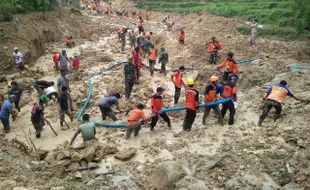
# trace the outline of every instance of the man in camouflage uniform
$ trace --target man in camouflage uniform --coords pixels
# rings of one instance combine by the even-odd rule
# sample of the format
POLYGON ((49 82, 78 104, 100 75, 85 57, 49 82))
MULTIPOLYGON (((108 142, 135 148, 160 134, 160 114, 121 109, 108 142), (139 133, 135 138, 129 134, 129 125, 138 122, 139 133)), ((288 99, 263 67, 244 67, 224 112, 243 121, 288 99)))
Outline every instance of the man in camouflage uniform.
POLYGON ((150 46, 151 46, 152 44, 151 40, 145 38, 144 47, 143 52, 144 50, 144 56, 145 58, 148 54, 149 55, 150 46))
POLYGON ((125 83, 125 89, 126 93, 125 95, 127 99, 129 99, 131 94, 132 88, 135 83, 136 77, 136 65, 132 63, 132 58, 129 58, 127 62, 124 66, 125 83))
POLYGON ((164 74, 166 77, 166 65, 168 62, 168 53, 166 52, 164 47, 162 47, 159 55, 159 63, 161 63, 161 70, 160 72, 164 74))
POLYGON ((122 46, 121 47, 122 51, 124 51, 126 43, 126 38, 127 28, 123 28, 123 30, 121 34, 121 40, 122 46))
POLYGON ((131 48, 135 48, 136 46, 136 36, 133 31, 130 31, 129 33, 130 47, 131 48))

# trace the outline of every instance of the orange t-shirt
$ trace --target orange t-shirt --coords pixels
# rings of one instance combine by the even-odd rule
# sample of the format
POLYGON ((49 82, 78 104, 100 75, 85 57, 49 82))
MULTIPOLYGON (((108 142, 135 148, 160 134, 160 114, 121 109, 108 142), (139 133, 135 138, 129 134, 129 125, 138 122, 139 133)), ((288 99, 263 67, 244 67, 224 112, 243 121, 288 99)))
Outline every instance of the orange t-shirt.
POLYGON ((157 52, 156 48, 150 48, 150 53, 149 60, 153 60, 152 61, 156 60, 157 52))
POLYGON ((227 72, 234 73, 234 74, 238 73, 238 64, 233 60, 225 60, 223 63, 217 66, 218 69, 221 69, 225 67, 225 72, 227 72))
POLYGON ((185 105, 187 109, 190 109, 196 111, 198 109, 199 101, 199 92, 197 90, 193 89, 188 89, 187 91, 186 89, 185 95, 186 93, 186 98, 185 105))
POLYGON ((184 84, 183 78, 183 74, 178 71, 176 72, 175 73, 171 75, 171 79, 174 84, 177 88, 182 88, 182 87, 184 84))
POLYGON ((153 118, 151 117, 146 117, 144 111, 140 109, 135 109, 133 110, 129 113, 127 125, 131 125, 138 124, 136 123, 140 120, 149 121, 153 118))

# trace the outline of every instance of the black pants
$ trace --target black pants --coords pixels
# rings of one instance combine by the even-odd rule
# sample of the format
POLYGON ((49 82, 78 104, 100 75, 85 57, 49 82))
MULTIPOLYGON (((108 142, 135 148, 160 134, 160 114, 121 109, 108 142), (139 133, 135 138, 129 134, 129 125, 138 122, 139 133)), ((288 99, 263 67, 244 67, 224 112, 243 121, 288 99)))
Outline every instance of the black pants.
POLYGON ((177 104, 180 96, 181 90, 182 89, 175 86, 175 92, 174 99, 174 103, 177 104))
POLYGON ((20 100, 15 100, 15 107, 18 111, 19 113, 20 111, 20 109, 19 104, 20 100))
POLYGON ((222 77, 222 81, 228 81, 230 79, 229 74, 231 74, 231 72, 224 72, 223 76, 222 77))
POLYGON ((268 99, 264 101, 263 108, 262 107, 263 112, 261 116, 260 115, 260 120, 263 121, 267 116, 272 107, 276 108, 275 109, 274 121, 276 121, 280 116, 282 110, 282 106, 281 103, 278 102, 274 100, 273 100, 268 99))
POLYGON ((197 111, 186 108, 186 116, 184 120, 183 126, 183 130, 186 131, 190 131, 192 127, 192 125, 194 122, 196 116, 196 112, 197 111))
POLYGON ((227 124, 231 125, 234 124, 234 120, 235 110, 233 101, 230 101, 222 104, 222 108, 221 112, 223 119, 225 115, 227 111, 227 109, 228 109, 230 113, 229 119, 229 123, 227 124))
MULTIPOLYGON (((166 113, 162 113, 161 115, 160 113, 160 118, 161 116, 164 120, 164 122, 165 120, 170 128, 171 126, 170 119, 166 113)), ((154 129, 154 128, 156 125, 159 118, 159 116, 154 116, 156 117, 152 117, 152 120, 150 126, 151 126, 151 130, 154 129)))
POLYGON ((113 121, 116 121, 117 119, 115 115, 110 107, 104 107, 99 105, 102 115, 102 120, 105 120, 107 116, 108 117, 109 117, 113 119, 113 121))

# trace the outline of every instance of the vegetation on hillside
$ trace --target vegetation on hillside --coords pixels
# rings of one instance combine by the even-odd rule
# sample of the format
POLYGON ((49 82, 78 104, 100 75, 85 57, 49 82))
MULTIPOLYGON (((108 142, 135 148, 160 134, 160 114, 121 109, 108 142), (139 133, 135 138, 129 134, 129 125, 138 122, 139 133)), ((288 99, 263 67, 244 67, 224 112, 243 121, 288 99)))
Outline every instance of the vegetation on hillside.
MULTIPOLYGON (((201 1, 189 0, 137 0, 139 8, 155 10, 156 11, 174 12, 185 13, 197 13, 205 11, 221 16, 230 17, 238 17, 250 21, 257 19, 259 23, 264 25, 264 28, 260 30, 260 35, 279 35, 288 38, 293 38, 301 34, 310 38, 310 5, 309 0, 228 0, 211 0, 207 1, 199 0, 201 1)), ((237 28, 241 33, 248 34, 250 26, 245 25, 243 26, 238 26, 237 28)))

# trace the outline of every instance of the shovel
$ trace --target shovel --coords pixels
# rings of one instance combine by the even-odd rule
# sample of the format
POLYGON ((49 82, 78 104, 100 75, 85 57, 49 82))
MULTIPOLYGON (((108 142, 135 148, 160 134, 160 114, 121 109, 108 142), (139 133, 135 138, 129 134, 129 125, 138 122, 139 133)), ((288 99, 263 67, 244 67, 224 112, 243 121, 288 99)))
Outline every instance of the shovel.
POLYGON ((54 132, 54 133, 57 137, 58 135, 51 125, 49 121, 48 120, 48 124, 53 132, 54 132))

